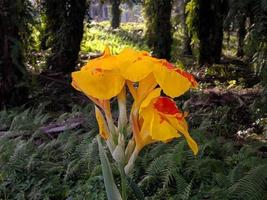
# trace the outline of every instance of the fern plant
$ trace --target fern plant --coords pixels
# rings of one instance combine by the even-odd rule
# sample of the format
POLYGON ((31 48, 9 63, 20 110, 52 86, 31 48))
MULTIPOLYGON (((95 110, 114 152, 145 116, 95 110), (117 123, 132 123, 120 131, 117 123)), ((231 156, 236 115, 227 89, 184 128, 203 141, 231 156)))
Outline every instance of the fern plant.
MULTIPOLYGON (((92 120, 89 107, 82 109, 76 105, 71 112, 55 116, 46 112, 45 104, 37 108, 5 110, 0 112, 1 133, 5 132, 0 138, 0 199, 37 199, 106 199, 104 186, 97 145, 95 140, 96 130, 96 122, 92 120), (52 138, 42 132, 39 128, 49 123, 56 118, 56 122, 61 123, 72 117, 84 115, 86 120, 80 127, 64 131, 52 138)), ((148 146, 142 152, 136 163, 136 167, 127 179, 129 192, 128 199, 147 200, 193 200, 204 199, 223 200, 242 199, 261 200, 266 199, 267 185, 266 168, 267 162, 260 155, 258 150, 267 145, 259 142, 244 144, 241 148, 234 140, 216 136, 207 136, 203 130, 201 135, 199 130, 192 130, 193 137, 197 139, 200 146, 200 152, 198 156, 194 157, 184 141, 180 140, 167 144, 161 143, 148 146)), ((114 166, 115 181, 119 186, 119 173, 114 166)))
MULTIPOLYGON (((69 197, 77 199, 88 199, 89 197, 93 199, 105 199, 105 194, 101 174, 100 163, 98 159, 97 145, 94 139, 96 132, 94 128, 96 122, 92 123, 85 122, 85 125, 78 129, 68 130, 59 134, 57 138, 52 138, 47 135, 38 129, 42 125, 49 122, 51 119, 49 114, 45 113, 44 109, 40 107, 36 109, 30 109, 20 112, 20 110, 12 111, 0 111, 0 119, 4 122, 4 116, 7 116, 5 124, 2 128, 5 129, 5 134, 0 137, 0 199, 65 199, 69 197), (25 139, 25 133, 27 133, 27 137, 25 139), (99 189, 99 193, 94 192, 99 189)), ((71 117, 82 113, 82 110, 78 111, 76 107, 76 111, 58 116, 58 122, 63 121, 71 117)))
POLYGON ((199 157, 195 157, 189 152, 184 142, 179 141, 171 145, 159 144, 154 148, 147 148, 139 160, 135 172, 132 176, 142 190, 147 199, 187 199, 194 200, 206 198, 219 200, 236 199, 245 199, 249 196, 253 199, 266 199, 266 180, 265 176, 257 177, 257 175, 265 173, 267 161, 257 156, 257 149, 264 144, 252 144, 244 146, 240 149, 230 140, 223 140, 220 138, 207 138, 202 135, 195 135, 201 145, 199 157), (240 190, 247 191, 244 195, 240 195, 240 190), (258 194, 254 194, 258 187, 259 191, 258 194), (257 183, 257 178, 262 181, 257 183))

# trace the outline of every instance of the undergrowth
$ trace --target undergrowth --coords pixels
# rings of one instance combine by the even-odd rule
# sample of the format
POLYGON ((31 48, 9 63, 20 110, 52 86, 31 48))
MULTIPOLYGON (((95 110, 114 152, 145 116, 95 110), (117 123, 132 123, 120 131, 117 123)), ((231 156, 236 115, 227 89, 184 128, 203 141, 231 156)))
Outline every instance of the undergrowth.
POLYGON ((115 53, 119 53, 123 49, 127 47, 133 48, 139 50, 148 50, 148 48, 143 37, 143 30, 144 28, 142 24, 134 23, 123 23, 119 29, 112 29, 104 22, 100 23, 92 24, 86 24, 83 39, 81 45, 81 52, 102 52, 106 46, 110 46, 114 54, 115 53))
MULTIPOLYGON (((105 192, 95 136, 97 132, 97 128, 90 105, 83 109, 75 105, 71 112, 57 116, 53 113, 46 113, 45 104, 33 109, 17 109, 0 111, 0 199, 28 199, 32 200, 43 199, 106 199, 105 192), (47 134, 40 128, 55 122, 61 124, 72 118, 77 118, 78 116, 84 119, 83 123, 76 128, 52 134, 47 134)), ((209 199, 216 200, 249 199, 261 200, 266 199, 267 189, 267 165, 266 158, 262 149, 267 147, 263 143, 257 142, 240 144, 236 141, 222 137, 210 137, 204 132, 196 129, 191 131, 192 135, 198 142, 200 149, 198 156, 194 157, 190 151, 185 141, 179 140, 166 144, 162 143, 151 145, 144 149, 138 159, 133 173, 128 177, 129 183, 129 199, 164 200, 187 200, 209 199)), ((118 172, 114 171, 116 177, 119 185, 118 172)))

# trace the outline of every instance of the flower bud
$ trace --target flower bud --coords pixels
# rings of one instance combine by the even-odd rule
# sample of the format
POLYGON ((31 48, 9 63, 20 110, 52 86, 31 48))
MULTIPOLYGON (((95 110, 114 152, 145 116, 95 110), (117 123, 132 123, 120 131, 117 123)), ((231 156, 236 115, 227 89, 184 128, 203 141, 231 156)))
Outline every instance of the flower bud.
POLYGON ((112 155, 115 161, 119 163, 124 164, 125 162, 125 152, 124 154, 125 146, 125 142, 124 135, 120 133, 119 132, 118 139, 118 143, 113 152, 112 151, 112 155))
POLYGON ((115 161, 121 164, 124 164, 125 163, 125 159, 124 148, 121 148, 123 147, 119 144, 118 144, 115 149, 112 153, 112 156, 115 161))
POLYGON ((131 155, 132 154, 135 147, 135 143, 134 139, 133 139, 129 140, 129 141, 125 151, 125 157, 126 161, 128 161, 131 155))
POLYGON ((118 141, 118 145, 120 145, 124 150, 125 148, 125 142, 124 135, 120 133, 119 132, 118 141))

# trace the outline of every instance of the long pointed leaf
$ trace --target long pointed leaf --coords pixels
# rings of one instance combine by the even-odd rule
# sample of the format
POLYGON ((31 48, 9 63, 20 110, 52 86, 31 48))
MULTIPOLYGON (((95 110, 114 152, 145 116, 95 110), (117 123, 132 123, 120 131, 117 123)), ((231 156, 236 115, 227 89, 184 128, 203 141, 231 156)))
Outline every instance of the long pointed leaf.
POLYGON ((121 194, 120 194, 118 189, 114 181, 114 180, 110 164, 104 149, 101 142, 99 135, 98 134, 97 138, 99 150, 99 154, 101 162, 102 169, 104 180, 105 187, 107 194, 108 199, 111 200, 122 200, 121 194))

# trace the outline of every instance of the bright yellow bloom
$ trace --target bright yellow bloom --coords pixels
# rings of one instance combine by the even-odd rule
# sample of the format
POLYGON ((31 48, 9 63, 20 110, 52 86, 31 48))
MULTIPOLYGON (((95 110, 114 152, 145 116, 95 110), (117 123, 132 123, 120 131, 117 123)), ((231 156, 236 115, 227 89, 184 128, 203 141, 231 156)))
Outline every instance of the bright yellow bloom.
POLYGON ((175 103, 170 97, 174 98, 181 95, 191 88, 196 87, 197 83, 192 75, 182 70, 177 68, 166 60, 154 58, 148 52, 142 51, 136 51, 132 49, 125 49, 117 55, 111 55, 110 51, 107 47, 102 56, 88 61, 88 63, 79 70, 72 73, 72 86, 76 89, 82 92, 96 104, 95 109, 95 114, 99 129, 100 136, 105 140, 110 151, 116 161, 125 164, 124 168, 126 175, 131 170, 140 150, 146 145, 157 141, 168 142, 175 138, 183 136, 186 140, 193 153, 196 155, 198 151, 198 145, 190 135, 188 131, 188 126, 185 118, 185 114, 178 109, 175 103), (119 110, 115 125, 111 111, 110 98, 117 97, 119 110), (134 99, 129 116, 127 118, 126 88, 126 84, 134 99), (128 125, 131 125, 132 131, 132 135, 125 151, 125 143, 128 139, 129 134, 124 134, 128 129, 128 125), (162 90, 168 97, 160 96, 162 90), (127 140, 124 140, 125 135, 127 140))
POLYGON ((73 72, 72 77, 73 81, 72 84, 77 90, 81 91, 87 95, 99 99, 109 99, 119 94, 125 83, 125 81, 137 82, 145 80, 148 85, 145 87, 149 91, 144 91, 140 87, 139 92, 139 97, 144 97, 145 96, 140 94, 146 94, 149 92, 159 84, 165 94, 171 97, 176 97, 181 95, 191 87, 196 87, 197 84, 193 76, 186 72, 173 66, 172 64, 164 60, 151 57, 149 53, 144 51, 136 51, 132 49, 126 49, 117 55, 111 55, 108 47, 105 51, 103 56, 89 61, 80 71, 73 72))
POLYGON ((196 143, 189 134, 187 124, 184 118, 184 114, 178 109, 174 101, 167 97, 160 97, 160 88, 156 88, 158 89, 153 90, 142 103, 140 107, 139 115, 141 126, 141 130, 136 137, 136 142, 137 148, 141 149, 147 144, 157 141, 167 142, 182 135, 185 137, 189 146, 192 150, 195 155, 196 155, 198 151, 198 147, 196 143))
POLYGON ((123 87, 125 83, 124 78, 117 72, 118 66, 118 60, 115 56, 111 55, 107 48, 104 55, 99 58, 94 59, 89 61, 85 66, 81 68, 81 70, 72 73, 72 84, 74 88, 84 93, 88 96, 93 97, 99 99, 109 99, 119 94, 123 87))

